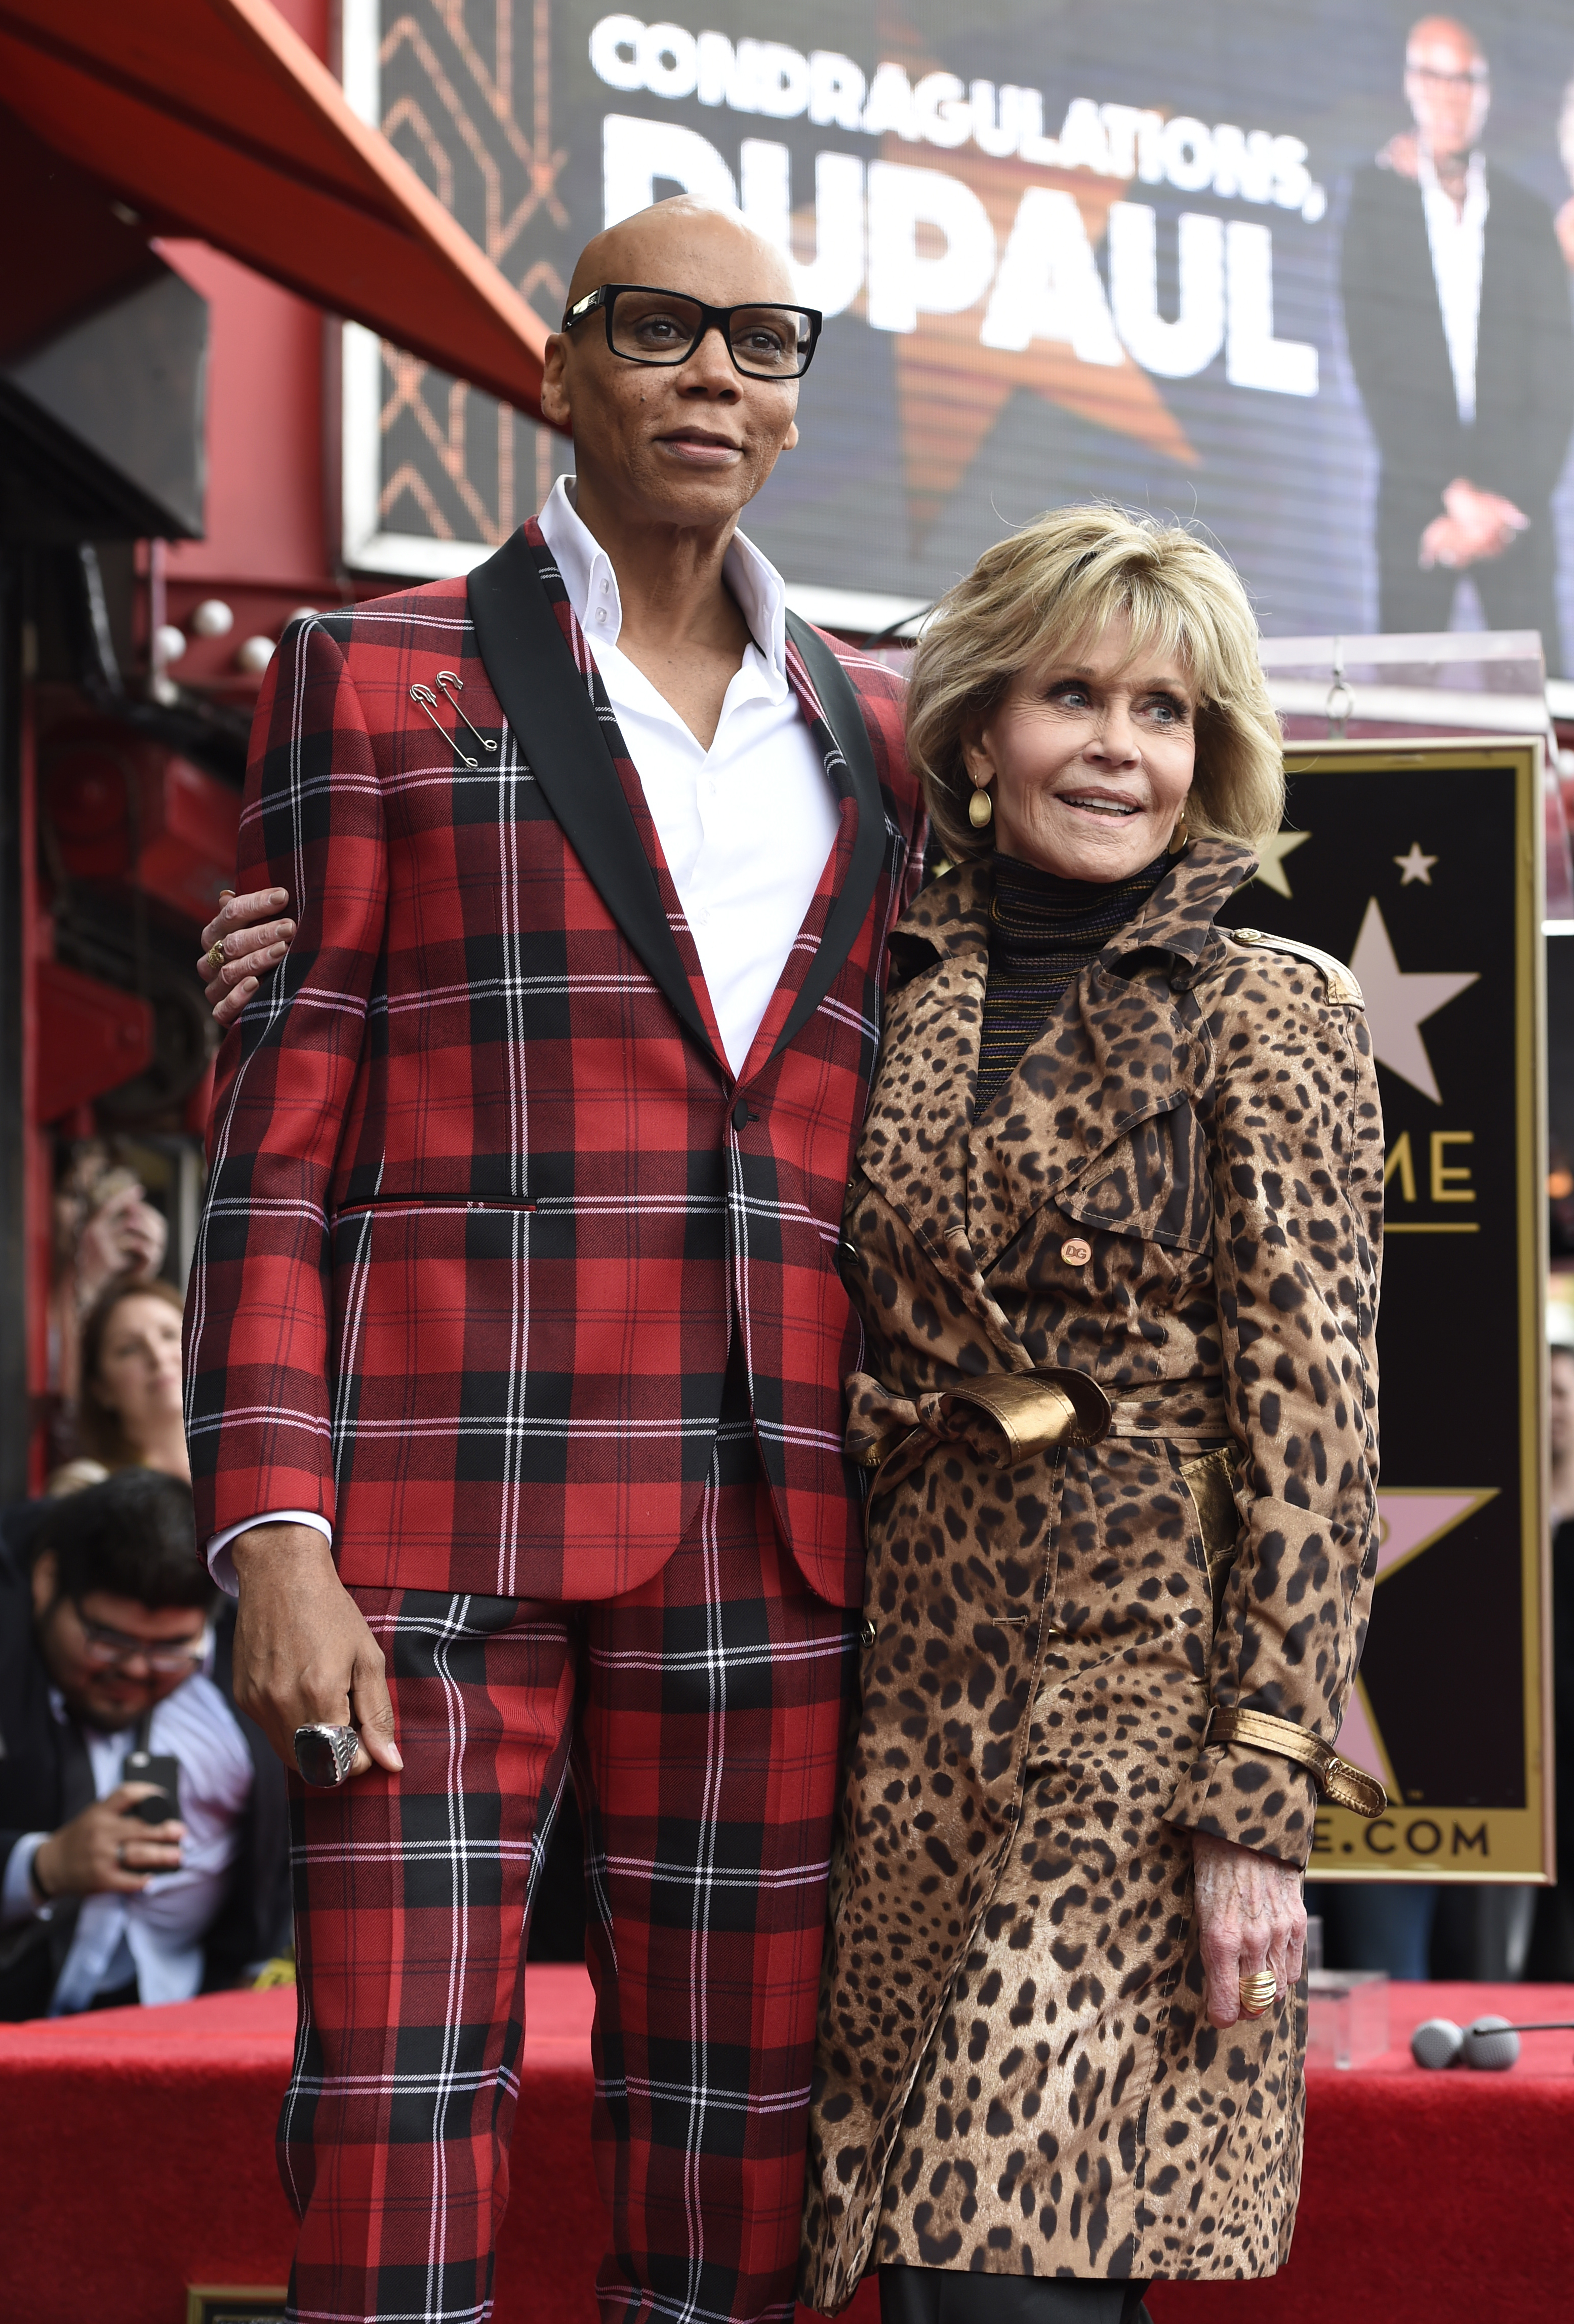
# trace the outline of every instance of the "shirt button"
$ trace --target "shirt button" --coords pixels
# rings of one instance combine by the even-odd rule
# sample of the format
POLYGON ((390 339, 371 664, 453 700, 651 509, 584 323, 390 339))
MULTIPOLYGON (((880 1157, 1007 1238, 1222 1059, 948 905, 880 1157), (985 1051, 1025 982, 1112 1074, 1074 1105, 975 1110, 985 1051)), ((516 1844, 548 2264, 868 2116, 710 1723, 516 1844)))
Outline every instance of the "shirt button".
POLYGON ((596 613, 596 620, 599 624, 604 625, 607 620, 607 614, 604 608, 598 608, 596 613))
POLYGON ((866 1648, 874 1646, 879 1633, 873 1620, 866 1618, 861 1625, 860 1636, 861 1646, 866 1648))
POLYGON ((1092 1255, 1091 1244, 1082 1238, 1072 1238, 1061 1246, 1061 1257, 1067 1265, 1075 1268, 1080 1268, 1088 1264, 1092 1255))

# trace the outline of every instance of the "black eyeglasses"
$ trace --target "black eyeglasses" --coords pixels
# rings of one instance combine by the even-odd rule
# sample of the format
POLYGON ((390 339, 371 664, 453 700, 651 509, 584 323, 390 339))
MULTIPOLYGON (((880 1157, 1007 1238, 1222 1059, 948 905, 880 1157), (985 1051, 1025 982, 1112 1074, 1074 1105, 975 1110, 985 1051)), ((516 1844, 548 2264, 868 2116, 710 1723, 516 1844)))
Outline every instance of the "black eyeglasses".
POLYGON ((748 377, 781 380, 800 378, 809 367, 823 324, 821 310, 757 303, 716 308, 686 295, 650 286, 605 283, 566 310, 561 327, 567 331, 599 308, 603 312, 608 346, 620 358, 641 364, 671 367, 687 362, 711 330, 719 330, 737 372, 748 377))

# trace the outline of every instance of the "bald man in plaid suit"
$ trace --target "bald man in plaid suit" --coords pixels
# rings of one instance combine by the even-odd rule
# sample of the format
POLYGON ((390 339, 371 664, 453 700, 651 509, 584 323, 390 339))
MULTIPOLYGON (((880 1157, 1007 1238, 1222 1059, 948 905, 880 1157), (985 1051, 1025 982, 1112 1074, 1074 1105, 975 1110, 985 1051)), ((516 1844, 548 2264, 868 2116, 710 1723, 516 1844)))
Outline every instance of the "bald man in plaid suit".
POLYGON ((487 2316, 524 2019, 523 1962, 532 1886, 565 1785, 575 1784, 587 1832, 598 2156, 612 2229, 597 2288, 608 2319, 767 2319, 790 2314, 834 1782, 861 1611, 861 1510, 842 1453, 842 1386, 860 1343, 835 1266, 841 1206, 878 1044, 886 937, 917 880, 923 814, 904 760, 897 681, 785 613, 777 576, 735 532, 739 513, 796 438, 795 405, 819 318, 796 316, 784 262, 734 222, 684 200, 658 206, 589 245, 549 352, 543 408, 574 429, 577 480, 473 574, 296 624, 275 657, 258 711, 242 830, 242 885, 288 891, 298 922, 284 964, 259 983, 242 929, 222 973, 244 1009, 221 1056, 206 1207, 189 1306, 189 1423, 199 1522, 219 1579, 239 1582, 236 1692, 291 1764, 299 1727, 354 1726, 352 1771, 336 1788, 293 1783, 301 2008, 296 2067, 281 2122, 281 2170, 302 2221, 290 2314, 465 2324, 487 2316))

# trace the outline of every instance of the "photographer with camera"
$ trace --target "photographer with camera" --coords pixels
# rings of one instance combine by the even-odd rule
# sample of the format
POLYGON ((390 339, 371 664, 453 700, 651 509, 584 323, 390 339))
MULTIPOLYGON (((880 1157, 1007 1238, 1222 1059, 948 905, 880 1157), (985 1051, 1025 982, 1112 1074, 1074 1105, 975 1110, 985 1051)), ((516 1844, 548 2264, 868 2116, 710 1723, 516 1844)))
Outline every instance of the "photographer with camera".
POLYGON ((14 1512, 0 1564, 0 2021, 175 1999, 238 1982, 289 1941, 288 1811, 279 1766, 258 1729, 235 1711, 228 1688, 229 1621, 212 1628, 219 1597, 193 1552, 191 1496, 183 1482, 149 1470, 129 1470, 65 1500, 14 1512))

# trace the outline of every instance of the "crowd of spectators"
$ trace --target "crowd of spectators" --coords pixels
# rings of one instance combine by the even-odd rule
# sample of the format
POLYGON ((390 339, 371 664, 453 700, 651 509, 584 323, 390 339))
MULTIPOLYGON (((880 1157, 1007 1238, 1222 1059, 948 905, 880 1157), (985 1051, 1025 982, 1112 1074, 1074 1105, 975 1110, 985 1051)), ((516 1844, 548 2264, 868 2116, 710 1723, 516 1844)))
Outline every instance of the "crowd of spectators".
POLYGON ((235 1608, 214 1586, 197 1550, 181 1407, 181 1294, 157 1272, 165 1259, 165 1222, 133 1175, 95 1142, 69 1157, 56 1195, 56 1269, 50 1313, 54 1463, 43 1494, 0 1515, 0 2021, 179 1999, 278 1973, 290 1949, 288 1804, 283 1772, 261 1731, 235 1705, 230 1679, 235 1608))

